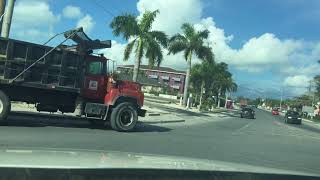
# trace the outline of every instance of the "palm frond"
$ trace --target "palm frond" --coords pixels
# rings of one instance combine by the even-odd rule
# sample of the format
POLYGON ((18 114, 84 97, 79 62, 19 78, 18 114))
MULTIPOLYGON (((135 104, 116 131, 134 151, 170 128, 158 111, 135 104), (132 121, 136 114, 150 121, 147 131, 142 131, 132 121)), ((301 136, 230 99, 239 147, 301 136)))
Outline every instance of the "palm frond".
POLYGON ((214 56, 212 52, 212 49, 209 47, 203 46, 199 46, 201 47, 196 47, 195 52, 195 53, 199 59, 204 60, 208 62, 212 62, 210 63, 214 62, 214 56))
POLYGON ((166 49, 167 47, 168 42, 168 38, 167 36, 164 32, 160 31, 152 31, 149 33, 151 37, 161 44, 161 46, 165 47, 166 49))
POLYGON ((184 36, 180 34, 176 34, 174 35, 169 39, 169 43, 176 41, 188 42, 187 41, 186 37, 184 37, 184 36))
MULTIPOLYGON (((187 60, 190 52, 190 48, 186 48, 188 49, 184 50, 184 57, 187 62, 187 60)), ((192 52, 191 51, 191 53, 192 53, 192 52)))
POLYGON ((144 49, 145 43, 144 45, 143 39, 139 39, 138 44, 137 43, 135 51, 136 57, 139 61, 140 60, 142 59, 144 53, 144 49))
POLYGON ((160 45, 154 40, 150 40, 152 41, 148 41, 148 44, 146 48, 146 57, 148 60, 148 64, 153 67, 156 63, 158 67, 159 67, 163 59, 163 53, 160 45))
POLYGON ((187 39, 192 39, 190 38, 194 37, 195 33, 195 29, 194 28, 191 24, 187 23, 184 23, 181 28, 187 39))
POLYGON ((110 26, 113 30, 113 34, 116 36, 124 35, 123 36, 127 41, 131 36, 135 36, 139 34, 140 33, 139 30, 138 24, 135 16, 130 14, 123 14, 125 15, 115 17, 110 24, 110 26))
POLYGON ((124 54, 124 61, 127 61, 129 58, 131 53, 136 41, 136 39, 132 41, 133 42, 128 43, 125 49, 124 54))
POLYGON ((140 30, 143 32, 148 32, 150 30, 155 19, 157 14, 159 13, 159 10, 154 10, 156 11, 146 11, 143 15, 141 20, 139 24, 140 30))
POLYGON ((202 40, 205 39, 207 39, 209 36, 210 32, 207 30, 202 30, 204 31, 199 31, 196 33, 196 37, 202 40))
POLYGON ((179 52, 183 51, 189 47, 187 46, 186 42, 180 41, 175 41, 169 44, 169 48, 167 49, 169 49, 169 53, 167 54, 175 54, 179 52))

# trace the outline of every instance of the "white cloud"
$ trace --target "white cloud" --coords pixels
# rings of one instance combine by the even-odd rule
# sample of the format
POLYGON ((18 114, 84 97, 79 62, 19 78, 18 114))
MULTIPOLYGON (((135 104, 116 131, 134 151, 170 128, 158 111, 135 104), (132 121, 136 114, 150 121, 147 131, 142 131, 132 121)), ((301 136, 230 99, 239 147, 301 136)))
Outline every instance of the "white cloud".
POLYGON ((75 6, 67 5, 69 6, 66 6, 63 10, 63 16, 67 18, 73 19, 78 18, 82 15, 80 8, 75 6))
POLYGON ((37 27, 50 26, 58 21, 61 17, 54 15, 50 8, 48 3, 43 1, 32 1, 30 2, 25 0, 23 1, 18 1, 14 8, 13 19, 13 25, 21 27, 29 26, 37 27))
POLYGON ((34 0, 30 1, 22 0, 17 2, 14 8, 13 18, 12 23, 12 30, 11 35, 15 37, 23 40, 38 41, 44 40, 39 38, 47 39, 49 37, 53 34, 52 31, 55 24, 60 20, 60 16, 54 14, 50 8, 49 4, 45 1, 36 1, 34 0))
POLYGON ((130 60, 126 61, 127 62, 123 61, 124 53, 123 53, 125 49, 126 44, 122 44, 115 41, 112 41, 112 46, 111 48, 99 50, 98 54, 99 53, 102 53, 109 59, 116 61, 118 65, 122 65, 133 64, 134 60, 133 57, 134 55, 131 56, 130 60))
POLYGON ((289 61, 291 55, 297 50, 302 47, 301 43, 297 41, 291 40, 286 40, 282 41, 275 36, 275 35, 270 33, 266 33, 259 37, 252 38, 244 44, 242 48, 238 50, 234 57, 234 58, 231 62, 238 65, 245 64, 252 64, 256 65, 258 64, 262 65, 269 64, 274 64, 285 63, 289 61))
POLYGON ((290 76, 286 78, 285 77, 284 84, 282 84, 286 87, 284 89, 286 93, 287 94, 291 94, 295 96, 298 95, 305 93, 309 84, 309 82, 312 78, 305 75, 293 75, 295 76, 290 76))
POLYGON ((283 68, 280 69, 281 73, 284 73, 286 75, 292 75, 296 74, 301 75, 306 75, 313 76, 320 73, 320 65, 318 63, 314 63, 314 64, 303 66, 291 66, 283 68))
POLYGON ((137 4, 137 8, 140 14, 143 14, 146 10, 153 11, 158 9, 160 12, 157 17, 153 25, 153 29, 161 30, 166 32, 166 33, 171 35, 176 33, 180 31, 180 28, 183 23, 187 22, 191 23, 195 23, 199 21, 201 17, 202 13, 202 5, 201 1, 197 0, 151 0, 153 1, 147 0, 140 0, 137 4))
POLYGON ((79 21, 77 23, 76 27, 83 27, 83 28, 86 33, 90 33, 95 24, 95 22, 92 17, 88 14, 86 14, 83 18, 79 19, 79 21))
POLYGON ((284 85, 288 86, 299 87, 305 87, 307 86, 309 82, 312 78, 308 77, 304 75, 296 75, 294 76, 290 76, 285 79, 284 84, 284 85))

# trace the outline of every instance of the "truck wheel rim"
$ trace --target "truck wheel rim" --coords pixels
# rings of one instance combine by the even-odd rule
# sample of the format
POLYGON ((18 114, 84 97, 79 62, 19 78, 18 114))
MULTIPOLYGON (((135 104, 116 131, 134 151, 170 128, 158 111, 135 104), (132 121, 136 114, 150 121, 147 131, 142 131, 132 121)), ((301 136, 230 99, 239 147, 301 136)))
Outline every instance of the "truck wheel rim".
POLYGON ((3 104, 1 99, 0 101, 0 113, 4 112, 3 111, 3 104))
POLYGON ((122 112, 120 116, 120 122, 121 126, 130 126, 132 124, 133 120, 133 113, 129 110, 126 110, 122 111, 122 112))

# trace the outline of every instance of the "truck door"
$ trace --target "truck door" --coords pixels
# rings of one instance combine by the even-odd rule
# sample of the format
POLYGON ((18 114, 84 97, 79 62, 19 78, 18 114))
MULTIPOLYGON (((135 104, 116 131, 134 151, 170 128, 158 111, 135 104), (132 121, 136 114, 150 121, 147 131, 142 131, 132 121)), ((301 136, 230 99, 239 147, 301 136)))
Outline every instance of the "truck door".
POLYGON ((84 82, 84 86, 82 90, 82 96, 88 99, 99 101, 103 102, 105 94, 106 94, 107 74, 107 69, 106 62, 104 61, 98 61, 92 60, 94 61, 87 61, 84 82))

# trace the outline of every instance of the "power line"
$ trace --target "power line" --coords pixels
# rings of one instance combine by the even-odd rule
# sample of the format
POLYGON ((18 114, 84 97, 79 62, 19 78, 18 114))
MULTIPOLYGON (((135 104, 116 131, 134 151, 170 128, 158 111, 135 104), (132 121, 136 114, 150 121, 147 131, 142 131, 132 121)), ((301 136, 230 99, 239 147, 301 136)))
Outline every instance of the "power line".
POLYGON ((112 17, 115 17, 115 15, 110 11, 106 8, 100 4, 95 0, 91 1, 95 3, 94 4, 98 6, 100 8, 106 13, 112 17))

